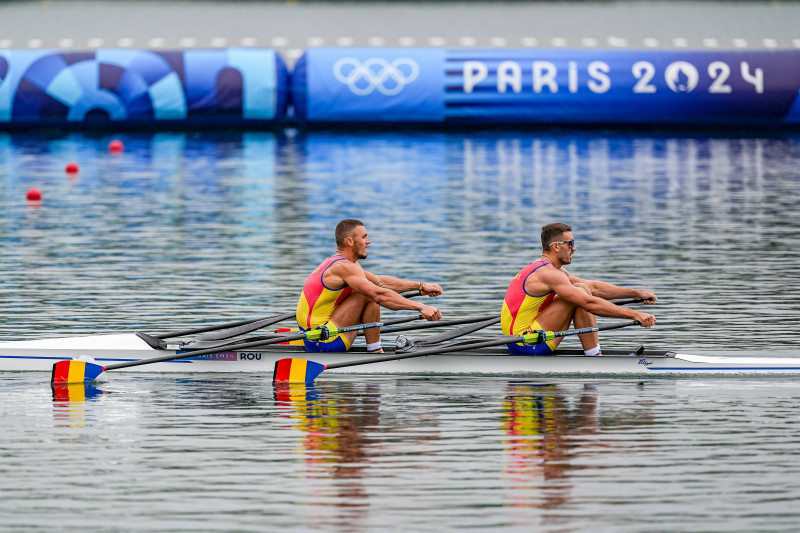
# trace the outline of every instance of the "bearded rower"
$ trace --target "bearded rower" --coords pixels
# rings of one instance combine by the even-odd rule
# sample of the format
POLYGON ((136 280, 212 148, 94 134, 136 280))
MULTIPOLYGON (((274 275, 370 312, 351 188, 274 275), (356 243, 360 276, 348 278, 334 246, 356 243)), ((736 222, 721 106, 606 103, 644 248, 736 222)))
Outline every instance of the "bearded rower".
MULTIPOLYGON (((608 299, 625 298, 640 299, 649 304, 655 303, 657 299, 653 292, 621 287, 606 282, 582 279, 570 274, 563 266, 570 264, 577 248, 571 227, 562 223, 553 223, 542 227, 541 238, 543 252, 541 258, 522 269, 511 282, 503 302, 501 326, 505 335, 519 335, 539 330, 554 331, 566 330, 573 324, 575 329, 596 327, 596 315, 637 320, 642 327, 652 327, 657 320, 653 315, 613 304, 608 299)), ((548 342, 534 345, 508 344, 509 353, 517 355, 544 355, 553 353, 563 338, 556 338, 548 342)), ((602 355, 597 331, 579 335, 586 356, 602 355)))
MULTIPOLYGON (((379 322, 382 307, 394 310, 417 310, 426 320, 433 321, 440 319, 442 315, 436 307, 405 298, 398 293, 415 289, 430 296, 439 296, 443 291, 438 284, 419 281, 408 281, 385 275, 375 275, 365 270, 358 264, 358 260, 367 258, 367 248, 371 243, 364 225, 360 220, 344 219, 338 223, 335 232, 337 252, 323 261, 307 278, 297 306, 297 323, 303 331, 328 324, 339 328, 364 323, 379 322)), ((317 341, 305 340, 306 350, 312 352, 336 352, 349 350, 358 331, 339 333, 332 338, 317 341)), ((371 352, 382 352, 379 327, 365 330, 367 350, 371 352)))

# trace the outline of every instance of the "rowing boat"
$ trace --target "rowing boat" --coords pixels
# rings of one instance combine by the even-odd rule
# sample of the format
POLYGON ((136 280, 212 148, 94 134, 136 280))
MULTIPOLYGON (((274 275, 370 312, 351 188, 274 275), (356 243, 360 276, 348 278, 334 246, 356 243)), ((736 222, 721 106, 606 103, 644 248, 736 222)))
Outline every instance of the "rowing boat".
MULTIPOLYGON (((534 375, 582 375, 605 376, 622 375, 644 377, 693 374, 706 375, 720 374, 743 375, 800 374, 800 357, 750 357, 695 355, 669 351, 642 348, 631 350, 604 350, 603 357, 585 357, 580 350, 559 350, 552 356, 510 356, 503 346, 468 350, 330 369, 327 373, 388 374, 420 375, 429 374, 466 374, 511 376, 534 375)), ((126 333, 34 340, 0 342, 0 371, 51 371, 55 362, 88 357, 103 366, 158 357, 179 356, 185 352, 186 358, 118 369, 120 372, 179 373, 248 372, 272 373, 277 361, 286 358, 306 358, 325 365, 368 357, 363 347, 355 347, 351 352, 335 354, 306 353, 301 346, 280 344, 251 349, 238 349, 195 356, 181 350, 183 343, 168 344, 162 349, 156 349, 135 333, 126 333)), ((395 348, 387 346, 385 357, 395 353, 395 348)))

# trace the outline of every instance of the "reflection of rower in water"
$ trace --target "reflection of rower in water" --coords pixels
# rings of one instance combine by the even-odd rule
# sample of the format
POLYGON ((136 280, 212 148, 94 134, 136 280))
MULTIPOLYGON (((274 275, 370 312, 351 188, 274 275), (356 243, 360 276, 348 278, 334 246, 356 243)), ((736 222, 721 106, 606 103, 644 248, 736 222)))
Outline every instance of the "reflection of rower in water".
POLYGON ((505 441, 507 458, 506 474, 515 481, 510 500, 522 500, 514 505, 548 508, 555 508, 564 504, 569 498, 570 485, 559 483, 549 487, 539 485, 543 481, 564 480, 572 467, 570 463, 571 449, 575 445, 572 436, 584 434, 592 434, 598 431, 596 386, 585 385, 576 410, 572 412, 563 394, 556 385, 509 384, 502 406, 502 427, 508 437, 505 441), (539 498, 532 501, 527 491, 537 489, 539 498))
MULTIPOLYGON (((310 517, 317 526, 327 524, 340 531, 344 525, 353 526, 368 517, 369 498, 364 486, 365 470, 377 453, 366 430, 380 425, 380 392, 377 387, 368 385, 365 392, 348 383, 338 383, 330 395, 324 387, 292 383, 275 385, 275 397, 280 414, 294 421, 292 426, 302 432, 301 449, 308 471, 317 474, 312 478, 320 478, 326 474, 333 480, 336 493, 331 500, 347 510, 346 514, 330 514, 325 506, 320 508, 319 515, 310 517)), ((321 492, 324 487, 313 486, 312 490, 321 492)))

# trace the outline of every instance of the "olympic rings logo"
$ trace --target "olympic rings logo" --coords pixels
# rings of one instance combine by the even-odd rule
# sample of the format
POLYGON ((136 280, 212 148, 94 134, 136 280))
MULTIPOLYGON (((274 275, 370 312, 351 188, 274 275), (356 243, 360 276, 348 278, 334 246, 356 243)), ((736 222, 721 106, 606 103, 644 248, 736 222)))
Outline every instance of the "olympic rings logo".
POLYGON ((351 92, 360 96, 367 96, 376 90, 382 94, 388 96, 396 95, 402 91, 406 85, 414 81, 419 76, 419 65, 410 58, 398 58, 390 63, 382 58, 374 58, 361 62, 353 57, 339 59, 333 66, 333 73, 337 80, 347 85, 351 92))

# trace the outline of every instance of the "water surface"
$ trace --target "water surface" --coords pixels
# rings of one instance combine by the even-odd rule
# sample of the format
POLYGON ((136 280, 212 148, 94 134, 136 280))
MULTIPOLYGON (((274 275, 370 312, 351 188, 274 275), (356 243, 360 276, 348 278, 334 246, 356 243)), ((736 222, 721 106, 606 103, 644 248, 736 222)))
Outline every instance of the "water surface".
MULTIPOLYGON (((373 242, 363 266, 375 272, 439 282, 445 289, 438 306, 450 318, 498 311, 510 277, 538 255, 540 226, 556 220, 572 224, 578 245, 571 273, 652 290, 659 295, 654 329, 628 328, 603 335, 603 346, 673 348, 697 354, 798 355, 800 148, 798 136, 705 135, 549 132, 415 133, 289 132, 125 134, 125 152, 112 156, 106 147, 113 136, 0 134, 0 315, 4 340, 141 330, 159 332, 292 310, 307 273, 334 250, 332 228, 341 217, 364 219, 373 242), (43 191, 40 205, 24 200, 31 186, 43 191), (63 173, 69 160, 82 167, 75 177, 63 173)), ((275 529, 341 531, 494 529, 564 531, 789 531, 798 522, 797 383, 790 379, 517 379, 510 377, 323 376, 314 387, 273 388, 267 375, 155 376, 115 374, 96 386, 52 392, 45 373, 0 373, 0 475, 0 522, 6 530, 259 531, 275 529)))

